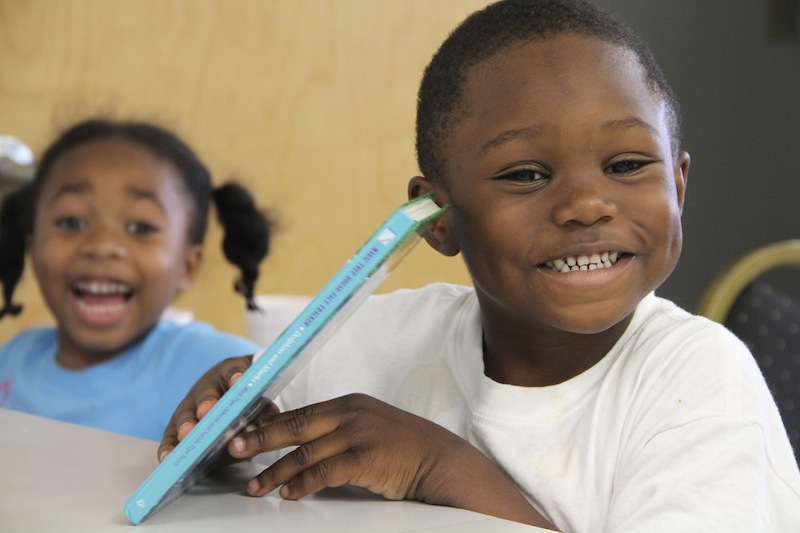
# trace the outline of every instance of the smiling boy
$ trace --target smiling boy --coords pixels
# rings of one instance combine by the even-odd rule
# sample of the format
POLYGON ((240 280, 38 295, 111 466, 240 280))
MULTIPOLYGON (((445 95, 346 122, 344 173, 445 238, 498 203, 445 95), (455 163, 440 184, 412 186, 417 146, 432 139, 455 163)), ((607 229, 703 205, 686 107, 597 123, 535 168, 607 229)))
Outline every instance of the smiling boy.
POLYGON ((484 334, 491 351, 483 354, 488 376, 502 382, 526 386, 558 384, 592 366, 609 351, 627 325, 637 304, 669 275, 678 260, 681 243, 680 217, 690 156, 671 147, 668 108, 662 97, 647 87, 635 55, 609 43, 574 35, 564 35, 517 45, 468 71, 461 101, 467 115, 454 125, 439 155, 447 162, 441 176, 431 173, 411 181, 412 196, 433 187, 439 200, 452 206, 446 238, 433 245, 446 254, 463 253, 480 302, 484 334))
MULTIPOLYGON (((277 399, 284 414, 263 414, 256 428, 234 439, 227 450, 239 459, 298 445, 249 483, 249 493, 260 496, 278 487, 284 498, 298 498, 327 486, 358 485, 385 496, 462 507, 504 518, 569 531, 789 531, 800 522, 800 478, 781 419, 756 364, 744 345, 722 327, 688 313, 653 293, 674 269, 681 250, 681 216, 690 156, 681 149, 678 105, 645 44, 625 25, 586 2, 508 0, 475 13, 450 35, 427 67, 418 100, 417 149, 422 175, 409 181, 410 198, 434 190, 436 201, 452 206, 425 238, 443 255, 463 255, 475 288, 438 284, 371 298, 277 399)), ((176 411, 159 450, 161 459, 184 436, 250 359, 234 359, 221 364, 200 381, 176 411)))

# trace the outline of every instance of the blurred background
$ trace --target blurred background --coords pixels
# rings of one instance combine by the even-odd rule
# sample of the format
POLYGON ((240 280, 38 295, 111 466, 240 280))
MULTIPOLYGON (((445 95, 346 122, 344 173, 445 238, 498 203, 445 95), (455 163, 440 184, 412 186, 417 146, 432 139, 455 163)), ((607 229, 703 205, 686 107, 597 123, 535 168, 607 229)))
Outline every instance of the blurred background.
MULTIPOLYGON (((216 185, 233 178, 247 186, 279 221, 272 251, 263 266, 257 292, 264 294, 314 294, 406 195, 406 181, 417 172, 414 154, 414 117, 417 87, 424 67, 446 34, 465 16, 488 2, 477 0, 0 0, 0 133, 21 138, 37 157, 53 137, 73 122, 95 115, 151 120, 174 130, 196 149, 213 172, 216 185)), ((692 311, 713 277, 735 258, 760 245, 800 235, 800 0, 595 0, 619 15, 645 36, 677 94, 684 114, 684 147, 693 155, 684 216, 684 254, 673 276, 658 292, 692 311)), ((175 303, 201 319, 236 333, 245 333, 242 299, 231 290, 237 272, 222 258, 220 229, 214 220, 207 238, 205 262, 196 284, 175 303)), ((422 243, 378 291, 420 286, 435 281, 470 282, 460 258, 443 258, 422 243)), ((24 327, 51 321, 28 269, 15 299, 26 305, 22 315, 0 321, 0 343, 24 327)))

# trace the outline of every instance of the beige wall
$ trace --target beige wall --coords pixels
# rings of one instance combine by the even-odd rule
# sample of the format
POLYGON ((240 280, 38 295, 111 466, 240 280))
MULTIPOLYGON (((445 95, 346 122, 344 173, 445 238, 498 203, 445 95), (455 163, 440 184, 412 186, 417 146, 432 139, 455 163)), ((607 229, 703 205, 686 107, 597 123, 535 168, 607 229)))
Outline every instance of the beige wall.
MULTIPOLYGON (((258 293, 315 293, 394 207, 405 199, 407 179, 416 172, 413 137, 416 90, 423 68, 442 39, 467 14, 487 2, 479 0, 0 0, 0 133, 13 134, 27 142, 37 155, 57 131, 88 114, 109 113, 116 117, 155 120, 182 135, 205 159, 219 184, 232 175, 251 188, 261 204, 273 209, 282 226, 258 284, 258 293)), ((206 259, 198 282, 175 302, 221 328, 243 333, 242 302, 231 290, 236 270, 221 257, 219 226, 213 221, 206 243, 206 259)), ((422 243, 379 291, 419 286, 435 280, 469 283, 461 258, 442 258, 422 243)), ((51 321, 28 269, 17 297, 27 306, 20 318, 0 320, 0 343, 25 326, 51 321)))

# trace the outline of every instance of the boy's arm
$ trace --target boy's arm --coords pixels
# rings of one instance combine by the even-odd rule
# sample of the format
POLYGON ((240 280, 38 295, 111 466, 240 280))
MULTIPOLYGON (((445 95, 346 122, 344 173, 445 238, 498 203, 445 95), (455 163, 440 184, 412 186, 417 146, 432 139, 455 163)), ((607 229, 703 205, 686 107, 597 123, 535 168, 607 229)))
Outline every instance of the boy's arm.
POLYGON ((347 484, 365 488, 388 499, 412 499, 428 503, 462 508, 501 518, 552 529, 556 529, 536 511, 517 489, 513 482, 477 449, 453 433, 432 422, 365 395, 354 394, 262 419, 256 428, 236 437, 227 448, 232 457, 242 459, 292 446, 296 448, 248 483, 247 490, 252 495, 261 496, 279 487, 282 498, 297 499, 325 488, 347 484))
MULTIPOLYGON (((366 488, 389 499, 409 499, 461 508, 513 521, 554 529, 525 499, 511 480, 477 449, 456 435, 436 424, 365 395, 355 394, 280 414, 274 405, 264 410, 246 432, 233 439, 227 449, 233 459, 251 458, 261 453, 295 446, 299 446, 248 483, 247 491, 253 495, 264 495, 281 485, 280 496, 289 499, 296 499, 324 488, 348 484, 366 488)), ((158 450, 160 462, 167 456, 250 365, 252 356, 229 358, 213 367, 201 377, 177 407, 166 429, 158 450)))

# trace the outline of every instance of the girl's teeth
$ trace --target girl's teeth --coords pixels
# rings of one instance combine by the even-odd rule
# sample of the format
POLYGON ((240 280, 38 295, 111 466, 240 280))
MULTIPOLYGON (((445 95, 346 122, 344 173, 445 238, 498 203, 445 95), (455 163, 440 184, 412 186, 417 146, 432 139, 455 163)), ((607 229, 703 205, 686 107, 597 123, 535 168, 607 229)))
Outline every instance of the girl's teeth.
POLYGON ((128 287, 124 285, 115 283, 95 282, 79 282, 76 287, 82 292, 95 295, 102 295, 123 294, 128 291, 128 287))
POLYGON ((619 252, 604 252, 601 254, 581 255, 577 256, 570 256, 546 262, 545 265, 555 271, 564 273, 574 271, 584 270, 586 271, 604 268, 610 268, 616 262, 619 257, 619 252))

